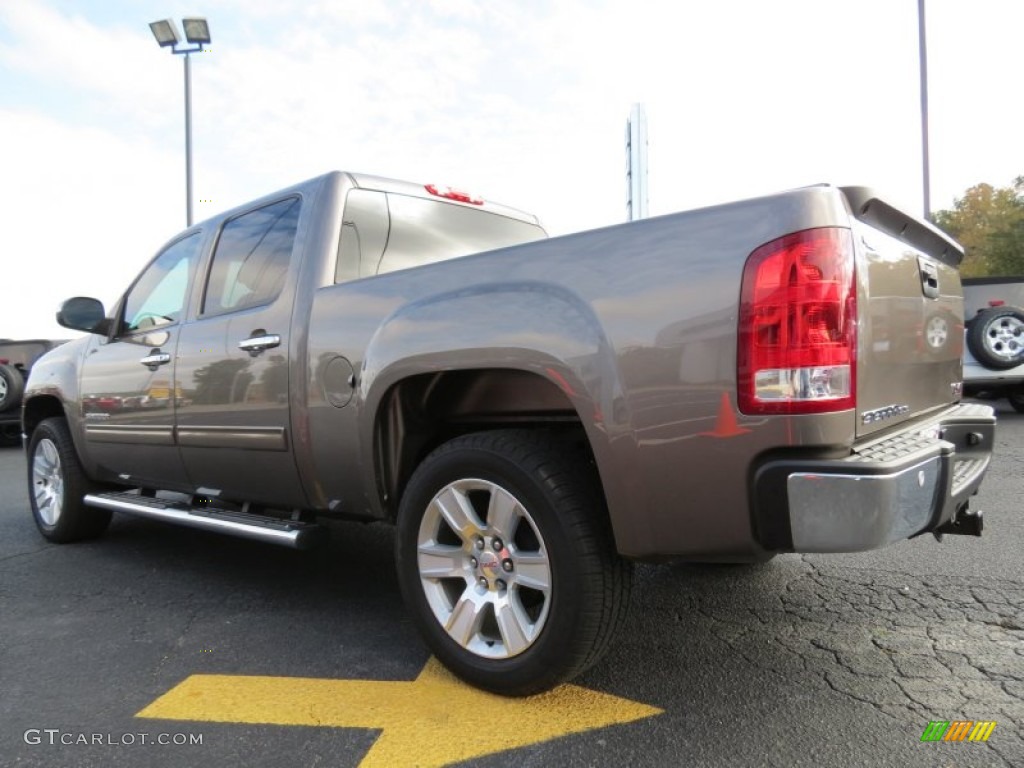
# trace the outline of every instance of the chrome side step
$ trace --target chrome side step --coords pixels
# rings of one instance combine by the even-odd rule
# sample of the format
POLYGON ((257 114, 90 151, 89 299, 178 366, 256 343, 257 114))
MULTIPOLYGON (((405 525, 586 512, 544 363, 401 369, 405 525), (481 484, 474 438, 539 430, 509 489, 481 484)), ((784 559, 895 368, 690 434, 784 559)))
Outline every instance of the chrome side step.
POLYGON ((326 537, 327 529, 315 523, 286 520, 216 508, 195 508, 186 503, 167 499, 141 496, 135 493, 112 492, 99 494, 89 494, 84 497, 84 504, 116 512, 122 512, 190 527, 223 533, 298 549, 309 549, 326 537))

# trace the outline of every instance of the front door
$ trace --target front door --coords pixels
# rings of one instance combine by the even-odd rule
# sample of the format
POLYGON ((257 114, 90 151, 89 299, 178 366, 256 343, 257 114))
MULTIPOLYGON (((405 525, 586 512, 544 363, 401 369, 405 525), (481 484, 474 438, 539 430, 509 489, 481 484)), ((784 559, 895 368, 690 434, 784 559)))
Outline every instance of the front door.
POLYGON ((148 265, 122 300, 115 332, 111 339, 94 339, 87 351, 82 366, 80 390, 87 455, 108 475, 126 484, 182 490, 189 485, 174 437, 175 394, 173 387, 173 362, 189 286, 196 270, 201 242, 201 233, 194 232, 168 246, 148 265))
POLYGON ((210 263, 197 319, 182 328, 177 350, 176 383, 182 403, 177 412, 177 437, 187 474, 199 493, 236 501, 257 500, 265 504, 291 508, 306 504, 293 456, 289 402, 289 350, 295 271, 292 261, 301 202, 296 196, 236 216, 224 223, 210 263))

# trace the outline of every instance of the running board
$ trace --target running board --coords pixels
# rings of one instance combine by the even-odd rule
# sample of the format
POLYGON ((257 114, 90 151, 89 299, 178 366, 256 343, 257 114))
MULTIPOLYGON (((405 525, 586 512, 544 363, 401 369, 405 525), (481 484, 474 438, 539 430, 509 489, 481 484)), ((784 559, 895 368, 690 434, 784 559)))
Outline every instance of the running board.
POLYGON ((116 512, 122 512, 190 527, 218 532, 280 545, 295 549, 309 549, 327 536, 326 528, 315 523, 285 520, 247 513, 213 508, 195 508, 186 503, 165 499, 141 496, 135 493, 111 492, 86 495, 83 500, 86 505, 116 512))

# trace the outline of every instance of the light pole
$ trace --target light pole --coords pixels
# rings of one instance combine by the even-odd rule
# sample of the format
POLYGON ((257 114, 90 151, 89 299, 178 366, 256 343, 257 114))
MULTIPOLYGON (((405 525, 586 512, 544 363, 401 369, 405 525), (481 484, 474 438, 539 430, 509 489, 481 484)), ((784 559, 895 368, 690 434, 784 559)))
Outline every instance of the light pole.
POLYGON ((928 118, 928 92, 927 69, 926 31, 925 16, 925 0, 918 0, 919 42, 921 118, 923 178, 923 196, 924 216, 926 220, 931 220, 930 188, 929 149, 928 118))
POLYGON ((184 54, 185 130, 186 170, 186 199, 187 227, 193 224, 192 205, 192 163, 191 118, 191 78, 190 53, 202 51, 203 45, 212 42, 206 18, 182 18, 185 38, 192 47, 179 47, 181 40, 177 27, 173 19, 167 19, 150 23, 150 28, 156 40, 161 47, 170 47, 171 54, 184 54))

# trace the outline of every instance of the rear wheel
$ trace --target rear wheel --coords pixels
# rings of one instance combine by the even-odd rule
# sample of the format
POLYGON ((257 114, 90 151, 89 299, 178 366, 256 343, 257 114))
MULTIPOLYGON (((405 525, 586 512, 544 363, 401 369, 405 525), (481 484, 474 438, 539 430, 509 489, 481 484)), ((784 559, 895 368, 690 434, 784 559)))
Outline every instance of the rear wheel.
POLYGON ((42 421, 33 432, 28 449, 28 478, 30 489, 30 502, 36 524, 41 534, 50 541, 64 543, 96 537, 105 531, 111 519, 111 512, 88 507, 83 502, 84 496, 97 488, 85 475, 77 456, 66 422, 63 418, 55 417, 42 421))
POLYGON ((20 425, 15 423, 0 424, 0 447, 10 447, 20 445, 21 441, 21 432, 20 425))
POLYGON ((1024 384, 1020 385, 1009 394, 1007 398, 1011 406, 1019 413, 1024 413, 1024 384))
POLYGON ((607 516, 592 467, 552 436, 510 430, 474 434, 455 439, 435 450, 414 472, 401 502, 398 521, 397 564, 402 593, 429 647, 447 667, 471 684, 504 695, 527 695, 546 690, 582 672, 602 656, 626 613, 632 567, 615 553, 607 516))

